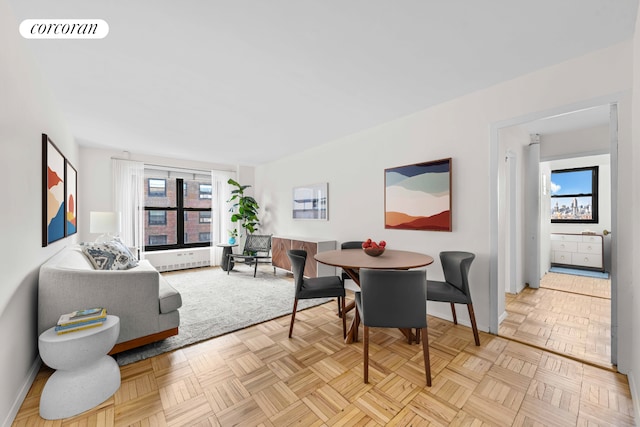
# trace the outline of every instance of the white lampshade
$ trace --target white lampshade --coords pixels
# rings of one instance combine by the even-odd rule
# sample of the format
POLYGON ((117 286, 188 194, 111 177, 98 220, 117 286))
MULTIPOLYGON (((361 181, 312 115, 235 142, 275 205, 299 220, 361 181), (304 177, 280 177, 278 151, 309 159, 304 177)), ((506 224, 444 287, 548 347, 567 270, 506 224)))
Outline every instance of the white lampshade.
POLYGON ((119 233, 121 230, 121 216, 120 212, 92 212, 90 214, 90 233, 115 234, 119 233))

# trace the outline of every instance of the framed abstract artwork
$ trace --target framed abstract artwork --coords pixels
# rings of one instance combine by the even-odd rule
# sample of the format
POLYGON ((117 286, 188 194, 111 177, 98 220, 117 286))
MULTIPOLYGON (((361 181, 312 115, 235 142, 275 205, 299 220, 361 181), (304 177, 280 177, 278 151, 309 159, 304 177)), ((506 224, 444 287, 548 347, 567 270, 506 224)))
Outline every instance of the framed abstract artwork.
POLYGON ((43 214, 42 243, 43 248, 49 244, 65 237, 65 226, 66 222, 65 217, 65 158, 55 145, 46 134, 42 134, 42 173, 43 190, 42 205, 43 214))
POLYGON ((323 220, 328 220, 328 183, 315 184, 297 187, 293 188, 292 211, 292 219, 298 219, 323 220))
POLYGON ((70 163, 66 160, 65 169, 65 204, 66 208, 65 223, 65 237, 77 233, 77 207, 76 203, 77 197, 77 172, 70 163))
POLYGON ((452 159, 448 158, 439 160, 385 169, 385 228, 390 229, 424 230, 439 231, 452 231, 451 174, 452 159))

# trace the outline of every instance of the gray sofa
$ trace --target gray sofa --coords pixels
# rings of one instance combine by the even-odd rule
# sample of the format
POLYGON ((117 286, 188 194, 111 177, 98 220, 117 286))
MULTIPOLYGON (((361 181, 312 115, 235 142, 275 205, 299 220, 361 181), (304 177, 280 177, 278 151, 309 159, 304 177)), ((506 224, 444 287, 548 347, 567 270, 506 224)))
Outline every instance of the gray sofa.
POLYGON ((60 315, 80 309, 95 307, 105 307, 108 314, 120 317, 120 333, 116 344, 110 354, 116 353, 166 338, 177 334, 180 321, 178 309, 182 304, 181 296, 158 272, 148 261, 142 259, 136 267, 126 270, 96 270, 82 251, 80 245, 74 245, 64 249, 46 262, 40 267, 38 293, 38 335, 56 324, 60 315))

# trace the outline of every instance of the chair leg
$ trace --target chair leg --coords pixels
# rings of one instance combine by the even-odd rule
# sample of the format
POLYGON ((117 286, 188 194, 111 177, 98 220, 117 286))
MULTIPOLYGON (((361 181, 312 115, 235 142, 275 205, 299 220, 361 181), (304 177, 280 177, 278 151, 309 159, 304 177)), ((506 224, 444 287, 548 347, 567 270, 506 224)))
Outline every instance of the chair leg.
POLYGON ((346 337, 346 322, 345 303, 345 297, 342 297, 341 300, 341 310, 342 314, 341 319, 342 317, 343 335, 343 339, 347 338, 346 337))
POLYGON ((468 309, 473 331, 475 343, 476 346, 480 346, 480 341, 474 312, 472 304, 467 304, 468 309))
POLYGON ((342 317, 341 300, 344 297, 338 297, 337 300, 338 312, 338 316, 341 317, 342 317))
POLYGON ((256 258, 255 262, 254 273, 254 278, 256 277, 258 264, 258 260, 256 258))
POLYGON ((293 311, 292 311, 290 327, 289 333, 288 337, 291 338, 294 324, 296 311, 297 310, 298 298, 294 299, 293 311))
POLYGON ((420 345, 421 336, 419 327, 418 329, 417 327, 415 335, 416 337, 416 344, 420 345))
POLYGON ((354 321, 353 340, 353 342, 358 342, 359 329, 360 319, 358 312, 356 308, 354 315, 355 316, 354 321))
POLYGON ((368 383, 368 379, 369 357, 369 328, 365 324, 364 329, 364 343, 363 347, 364 363, 364 383, 368 383))
POLYGON ((431 386, 431 377, 430 360, 428 340, 428 328, 424 328, 420 329, 421 336, 422 334, 423 349, 425 368, 426 382, 429 387, 431 386))
POLYGON ((457 318, 456 314, 455 305, 454 303, 450 303, 451 305, 451 307, 453 319, 454 324, 457 324, 457 318))

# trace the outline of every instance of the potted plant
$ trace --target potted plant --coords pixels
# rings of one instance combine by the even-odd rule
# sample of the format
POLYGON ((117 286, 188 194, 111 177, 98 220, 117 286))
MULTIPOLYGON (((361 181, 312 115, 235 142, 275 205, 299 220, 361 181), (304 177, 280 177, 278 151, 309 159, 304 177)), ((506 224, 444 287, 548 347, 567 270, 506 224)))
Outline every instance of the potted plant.
POLYGON ((238 237, 238 231, 235 227, 234 229, 228 230, 229 236, 228 242, 231 246, 232 245, 236 244, 236 241, 238 237))
POLYGON ((257 231, 259 223, 258 214, 259 206, 256 200, 252 197, 245 194, 245 189, 252 187, 249 185, 242 185, 230 178, 227 183, 236 188, 231 191, 231 198, 227 201, 232 204, 232 205, 229 211, 232 212, 231 221, 238 224, 246 233, 251 234, 257 231))

